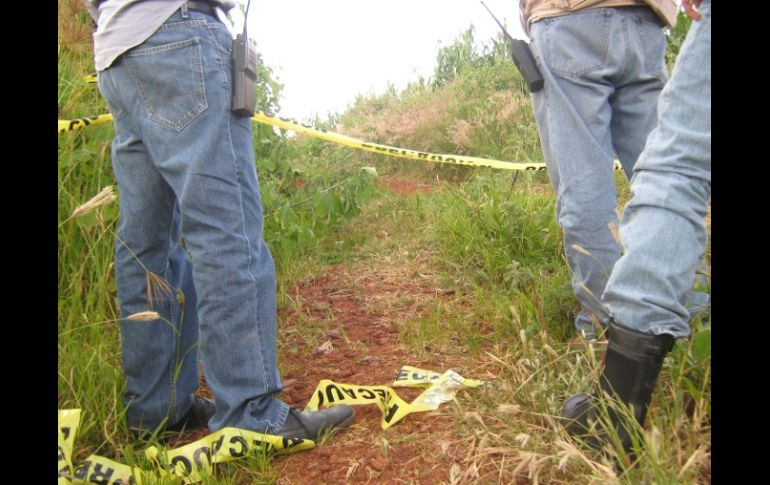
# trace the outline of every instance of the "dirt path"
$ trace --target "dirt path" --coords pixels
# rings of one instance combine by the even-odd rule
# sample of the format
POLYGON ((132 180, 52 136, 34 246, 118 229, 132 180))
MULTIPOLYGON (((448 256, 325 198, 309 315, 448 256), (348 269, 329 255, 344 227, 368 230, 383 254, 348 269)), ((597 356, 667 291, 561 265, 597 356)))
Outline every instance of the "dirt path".
MULTIPOLYGON (((391 386, 403 364, 438 371, 453 369, 466 377, 498 382, 503 396, 497 411, 484 417, 495 426, 492 432, 466 400, 464 406, 462 394, 483 391, 470 389, 460 392, 458 401, 443 404, 437 411, 411 414, 387 430, 380 429, 382 414, 375 405, 356 406, 356 422, 313 450, 273 458, 270 465, 281 485, 316 483, 387 484, 482 483, 538 483, 538 475, 545 477, 543 483, 573 483, 574 476, 561 466, 568 460, 583 463, 580 452, 557 437, 552 445, 528 444, 531 435, 551 433, 554 425, 543 413, 522 414, 508 382, 520 380, 522 388, 529 380, 528 359, 517 359, 515 366, 508 366, 507 380, 497 380, 509 360, 500 349, 492 349, 491 360, 468 355, 461 346, 431 345, 430 339, 420 339, 421 351, 410 349, 401 341, 399 328, 417 329, 441 305, 443 316, 465 311, 463 299, 439 287, 427 257, 413 247, 408 252, 372 251, 369 258, 328 268, 323 274, 286 291, 291 303, 279 311, 279 361, 284 388, 281 398, 291 406, 304 408, 320 380, 327 379, 346 384, 391 386)), ((387 179, 379 183, 404 197, 431 190, 430 186, 406 179, 387 179)), ((422 390, 395 387, 395 391, 410 403, 422 390)), ((454 335, 451 340, 458 343, 463 335, 454 335)), ((424 328, 417 336, 426 335, 424 328)))
MULTIPOLYGON (((355 268, 334 267, 323 276, 295 288, 294 295, 303 315, 290 310, 281 315, 282 335, 287 335, 280 347, 285 386, 284 398, 291 406, 304 407, 319 380, 326 378, 343 383, 366 385, 390 385, 403 364, 440 371, 459 368, 457 357, 437 354, 426 360, 421 360, 400 343, 396 323, 417 316, 434 298, 445 298, 444 293, 434 287, 430 278, 407 274, 405 270, 391 269, 384 271, 362 264, 355 268), (302 318, 323 329, 320 334, 326 351, 310 348, 302 331, 295 331, 302 318)), ((351 428, 337 435, 315 450, 277 459, 282 484, 315 482, 336 483, 435 483, 449 480, 449 468, 462 454, 460 441, 449 429, 454 420, 441 411, 409 415, 390 429, 382 430, 380 426, 381 414, 376 405, 356 406, 357 418, 351 428)), ((398 388, 397 393, 410 402, 421 390, 398 388)))
MULTIPOLYGON (((452 299, 452 294, 437 287, 429 268, 420 255, 414 255, 407 262, 385 256, 376 261, 361 261, 352 266, 340 265, 328 269, 322 276, 303 283, 288 292, 293 304, 279 312, 279 360, 284 390, 280 397, 291 406, 304 408, 321 378, 342 383, 364 385, 391 385, 403 364, 441 372, 451 368, 469 378, 477 377, 466 371, 468 363, 459 349, 451 355, 436 349, 427 349, 422 358, 401 343, 397 324, 417 318, 439 300, 452 299)), ((437 411, 411 414, 387 430, 381 430, 381 411, 374 405, 356 406, 356 419, 351 426, 312 450, 291 455, 274 457, 272 466, 279 472, 279 484, 334 483, 422 484, 449 483, 451 466, 463 461, 469 442, 452 429, 455 419, 451 403, 445 403, 437 411)), ((430 191, 430 186, 406 179, 390 179, 382 182, 388 189, 403 196, 430 191)), ((423 390, 398 387, 396 393, 409 403, 423 390)), ((172 441, 172 446, 178 446, 206 435, 205 430, 172 441)), ((202 382, 201 395, 211 395, 208 387, 202 382)))
MULTIPOLYGON (((297 310, 285 311, 280 315, 282 339, 279 349, 285 384, 284 400, 292 406, 304 407, 320 379, 331 379, 337 382, 364 385, 391 385, 403 364, 439 371, 451 368, 460 372, 464 368, 461 355, 431 352, 427 360, 406 348, 400 341, 397 325, 417 317, 438 299, 452 298, 436 286, 430 273, 417 255, 407 266, 386 259, 361 262, 352 267, 340 266, 331 268, 322 276, 299 286, 291 292, 297 310), (303 327, 309 323, 316 329, 315 338, 309 339, 303 327)), ((281 484, 320 483, 430 483, 450 482, 450 466, 464 457, 464 441, 451 430, 454 419, 448 403, 435 412, 411 414, 386 431, 380 428, 381 413, 375 405, 356 406, 357 416, 353 425, 314 450, 276 459, 281 484)), ((392 191, 406 196, 430 190, 429 186, 408 180, 390 179, 384 183, 392 191)), ((396 388, 398 394, 409 403, 420 393, 420 389, 396 388)))

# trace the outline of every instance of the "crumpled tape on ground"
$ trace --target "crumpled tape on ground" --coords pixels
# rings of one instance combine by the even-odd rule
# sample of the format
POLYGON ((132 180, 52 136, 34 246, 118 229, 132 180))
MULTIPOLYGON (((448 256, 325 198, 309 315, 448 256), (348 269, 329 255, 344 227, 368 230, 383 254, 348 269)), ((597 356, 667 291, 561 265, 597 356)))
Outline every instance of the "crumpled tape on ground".
MULTIPOLYGON (((173 482, 196 483, 211 475, 213 464, 226 462, 245 456, 251 449, 266 452, 290 453, 315 448, 313 440, 293 439, 229 427, 222 429, 194 442, 175 449, 167 450, 151 446, 145 450, 145 456, 154 464, 157 471, 151 472, 117 462, 98 455, 92 455, 74 471, 71 460, 73 444, 82 413, 79 409, 59 411, 59 485, 69 484, 90 483, 109 485, 138 485, 153 480, 157 474, 173 482)), ((483 386, 485 382, 464 378, 452 370, 440 373, 404 365, 393 386, 428 387, 411 403, 404 402, 389 386, 362 386, 336 383, 330 380, 320 381, 306 409, 316 410, 320 407, 326 408, 339 404, 376 404, 383 413, 382 428, 386 429, 410 413, 434 410, 442 403, 454 399, 456 390, 463 388, 483 386)))
POLYGON ((105 485, 141 485, 151 480, 150 474, 137 467, 132 467, 98 455, 92 454, 76 470, 74 476, 73 484, 78 484, 93 483, 105 485))
POLYGON ((74 441, 80 421, 81 413, 81 409, 67 409, 58 411, 58 471, 59 475, 58 482, 59 485, 65 485, 72 482, 67 478, 74 476, 71 458, 74 441))
POLYGON ((389 386, 367 386, 339 383, 326 379, 320 381, 305 409, 314 411, 340 404, 356 405, 367 404, 376 404, 383 414, 381 425, 382 429, 387 429, 407 415, 413 413, 435 410, 443 403, 454 399, 456 391, 464 387, 477 387, 483 385, 482 381, 466 379, 450 369, 442 374, 405 365, 399 373, 394 386, 422 387, 428 384, 428 388, 411 403, 405 401, 389 386), (406 374, 405 378, 400 378, 406 374))
POLYGON ((449 370, 443 374, 435 371, 426 370, 406 365, 405 364, 400 371, 392 386, 395 387, 412 387, 429 386, 441 378, 446 373, 451 373, 457 381, 461 383, 464 387, 477 387, 485 385, 485 382, 478 380, 464 378, 453 371, 449 370))
POLYGON ((211 476, 212 464, 227 462, 244 456, 251 450, 258 450, 265 453, 291 453, 314 448, 316 444, 311 440, 288 438, 235 428, 228 426, 197 441, 172 450, 162 451, 153 446, 147 448, 144 454, 162 470, 167 469, 175 475, 183 478, 185 483, 195 483, 203 480, 203 476, 211 476))
POLYGON ((244 456, 251 450, 259 449, 264 452, 292 453, 314 448, 315 444, 312 440, 294 439, 230 427, 224 428, 192 443, 170 450, 160 450, 152 445, 145 450, 145 456, 155 464, 157 471, 151 472, 117 462, 98 455, 91 455, 73 471, 71 459, 73 444, 80 418, 81 409, 59 410, 59 485, 72 484, 93 483, 105 485, 140 485, 144 482, 151 481, 156 476, 161 476, 174 483, 195 483, 201 481, 204 476, 210 476, 213 464, 230 461, 244 456))

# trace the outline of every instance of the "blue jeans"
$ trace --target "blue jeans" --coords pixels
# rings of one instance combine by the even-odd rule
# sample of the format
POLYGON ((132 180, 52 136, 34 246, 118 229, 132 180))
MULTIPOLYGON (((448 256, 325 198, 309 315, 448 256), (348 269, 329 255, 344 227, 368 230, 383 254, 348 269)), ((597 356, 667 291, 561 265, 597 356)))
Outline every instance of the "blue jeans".
POLYGON ((114 117, 115 133, 112 148, 112 165, 119 187, 120 217, 115 257, 118 299, 120 303, 123 367, 126 378, 127 424, 132 427, 153 428, 168 417, 167 425, 175 424, 190 408, 198 385, 197 356, 201 356, 207 382, 216 397, 216 413, 208 423, 212 432, 226 426, 262 431, 281 427, 287 417, 288 406, 271 396, 282 389, 276 364, 276 299, 274 262, 263 238, 262 208, 252 147, 252 120, 231 114, 231 36, 226 27, 210 15, 182 8, 170 17, 147 41, 125 53, 109 68, 99 73, 99 87, 114 117), (129 314, 152 309, 162 318, 148 323, 125 320, 129 314))
POLYGON ((537 124, 549 176, 556 194, 556 218, 563 231, 566 258, 572 273, 572 287, 583 309, 576 318, 575 324, 578 329, 592 324, 588 309, 596 313, 600 308, 600 299, 613 266, 620 256, 620 249, 609 228, 610 223, 617 224, 616 191, 613 179, 613 161, 615 153, 628 177, 655 123, 655 111, 659 94, 668 78, 664 58, 666 43, 659 18, 647 7, 588 9, 536 22, 532 25, 531 47, 545 81, 544 88, 532 95, 537 124))
POLYGON ((695 270, 707 242, 705 219, 711 190, 711 1, 704 0, 700 7, 701 21, 694 21, 681 50, 670 80, 660 97, 657 127, 653 130, 636 166, 631 185, 634 194, 624 210, 620 232, 626 251, 616 264, 607 285, 603 300, 611 316, 623 326, 654 335, 669 334, 679 338, 689 335, 687 297, 695 276, 695 270))

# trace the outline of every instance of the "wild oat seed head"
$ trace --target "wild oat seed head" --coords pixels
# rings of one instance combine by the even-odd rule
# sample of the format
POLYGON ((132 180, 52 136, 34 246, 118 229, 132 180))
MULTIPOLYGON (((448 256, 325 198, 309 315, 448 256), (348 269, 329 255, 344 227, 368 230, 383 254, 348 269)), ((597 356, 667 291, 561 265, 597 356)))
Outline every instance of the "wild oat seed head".
POLYGON ((135 313, 126 317, 127 320, 136 321, 151 321, 156 320, 160 318, 159 312, 151 311, 144 311, 135 313))
POLYGON ((73 218, 77 218, 89 213, 98 207, 109 203, 115 200, 116 196, 114 192, 114 187, 110 185, 104 188, 95 196, 85 203, 77 207, 73 212, 71 216, 73 218))

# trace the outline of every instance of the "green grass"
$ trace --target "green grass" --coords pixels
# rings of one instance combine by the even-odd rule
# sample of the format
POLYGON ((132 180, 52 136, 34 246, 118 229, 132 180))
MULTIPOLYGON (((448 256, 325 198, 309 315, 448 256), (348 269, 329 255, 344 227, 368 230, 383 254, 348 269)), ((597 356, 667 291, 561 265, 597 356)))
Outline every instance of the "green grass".
MULTIPOLYGON (((679 341, 665 362, 641 438, 639 462, 621 476, 616 477, 610 462, 566 436, 556 418, 565 399, 574 392, 592 389, 598 378, 604 346, 576 343, 571 322, 578 308, 563 255, 562 237, 554 218, 554 198, 545 173, 517 173, 417 162, 358 152, 303 137, 288 138, 255 126, 255 148, 265 215, 265 237, 277 263, 279 308, 295 310, 298 317, 289 334, 279 335, 281 353, 294 356, 296 337, 308 347, 322 344, 317 318, 310 317, 290 289, 340 266, 403 268, 404 278, 428 278, 441 292, 436 297, 402 293, 381 309, 415 306, 419 311, 393 317, 403 343, 418 357, 444 356, 463 376, 491 381, 491 386, 462 394, 441 409, 455 418, 452 430, 466 448, 467 458, 449 472, 458 483, 510 483, 523 478, 541 483, 707 483, 710 479, 711 362, 709 312, 693 320, 693 337, 679 341), (430 191, 406 196, 392 193, 361 167, 375 166, 380 177, 412 179, 430 187, 430 191)), ((82 408, 82 421, 75 444, 74 463, 81 463, 92 453, 150 470, 143 444, 132 442, 126 427, 121 397, 125 385, 120 366, 120 340, 112 253, 118 216, 117 201, 73 220, 72 211, 115 181, 110 166, 111 124, 59 135, 58 172, 58 408, 82 408)), ((462 153, 514 161, 543 160, 528 98, 515 88, 521 80, 510 65, 495 61, 463 69, 437 87, 424 83, 365 99, 339 118, 375 141, 436 152, 462 153), (387 125, 409 127, 384 138, 387 125)), ((83 84, 82 77, 92 72, 89 49, 59 42, 59 119, 65 119, 107 112, 95 86, 83 84)), ((257 453, 216 468, 206 484, 276 483, 280 477, 271 457, 257 453)), ((615 178, 620 205, 630 196, 628 183, 619 172, 615 178)), ((698 285, 710 292, 709 273, 698 285)), ((388 442, 379 442, 384 456, 388 454, 388 442)), ((322 317, 326 323, 335 322, 330 313, 322 317)), ((609 456, 619 456, 617 449, 610 447, 609 456)))
MULTIPOLYGON (((478 423, 462 421, 463 413, 476 412, 484 422, 485 447, 500 447, 508 461, 491 460, 480 447, 478 477, 466 470, 468 482, 487 483, 493 471, 505 480, 512 479, 516 466, 525 463, 516 473, 536 473, 544 483, 572 483, 610 480, 609 465, 567 438, 554 420, 565 398, 575 391, 590 389, 597 378, 601 350, 571 346, 571 322, 577 307, 563 260, 560 233, 553 220, 553 197, 537 174, 523 174, 512 189, 510 176, 479 172, 464 182, 423 181, 434 186, 433 192, 403 197, 378 188, 370 202, 362 206, 359 215, 320 236, 290 260, 281 260, 279 276, 280 306, 293 306, 303 315, 287 288, 320 274, 333 265, 392 258, 392 264, 409 264, 410 255, 421 254, 427 259, 439 287, 452 292, 449 299, 434 301, 411 319, 398 322, 403 342, 419 354, 463 355, 475 364, 464 375, 474 377, 485 371, 493 375, 496 388, 462 395, 456 427, 458 437, 479 434, 478 423), (517 404, 522 411, 514 417, 497 411, 501 403, 517 404)), ((71 220, 60 228, 60 279, 60 407, 83 407, 85 422, 77 442, 76 462, 93 452, 124 461, 131 456, 141 463, 141 448, 132 446, 124 427, 120 398, 123 382, 120 372, 114 289, 110 274, 112 226, 95 222, 90 225, 71 220)), ((710 441, 710 355, 704 331, 696 327, 696 338, 678 344, 662 372, 644 435, 646 446, 639 463, 618 481, 622 483, 699 483, 709 472, 708 448, 710 441)), ((269 462, 260 465, 257 459, 219 466, 209 483, 274 483, 277 477, 269 462)), ((295 327, 309 345, 321 345, 313 318, 295 327)), ((85 194, 96 191, 108 174, 96 170, 85 194)), ((67 210, 78 200, 73 194, 67 210)))

